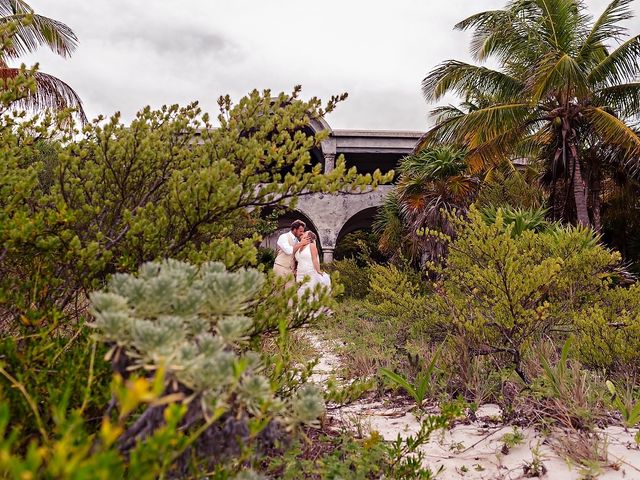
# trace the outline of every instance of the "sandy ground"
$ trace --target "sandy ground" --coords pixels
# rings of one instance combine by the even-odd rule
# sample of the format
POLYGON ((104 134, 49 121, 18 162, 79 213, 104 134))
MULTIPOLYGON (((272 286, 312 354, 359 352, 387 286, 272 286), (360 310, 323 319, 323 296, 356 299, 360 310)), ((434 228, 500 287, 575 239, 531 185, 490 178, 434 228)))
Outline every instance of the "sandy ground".
MULTIPOLYGON (((633 439, 637 429, 627 432, 621 427, 610 427, 599 432, 603 455, 603 461, 587 465, 581 465, 561 456, 553 445, 568 442, 561 431, 545 437, 532 428, 517 428, 524 440, 509 449, 504 448, 503 435, 513 433, 515 427, 502 424, 500 407, 493 405, 483 405, 476 411, 476 421, 457 424, 451 429, 434 435, 422 449, 426 456, 426 463, 434 472, 443 467, 439 478, 446 479, 493 480, 501 479, 506 480, 529 478, 525 473, 527 466, 538 463, 544 465, 545 473, 538 478, 565 480, 597 478, 603 480, 623 479, 628 480, 640 480, 640 449, 633 439)), ((334 421, 345 428, 365 432, 377 431, 386 441, 414 434, 419 430, 419 422, 410 410, 411 405, 402 405, 402 400, 387 399, 383 401, 371 401, 363 400, 347 406, 330 410, 328 414, 334 421)), ((340 368, 340 361, 332 344, 312 333, 307 334, 320 355, 320 359, 311 380, 322 385, 331 375, 336 375, 340 368)))

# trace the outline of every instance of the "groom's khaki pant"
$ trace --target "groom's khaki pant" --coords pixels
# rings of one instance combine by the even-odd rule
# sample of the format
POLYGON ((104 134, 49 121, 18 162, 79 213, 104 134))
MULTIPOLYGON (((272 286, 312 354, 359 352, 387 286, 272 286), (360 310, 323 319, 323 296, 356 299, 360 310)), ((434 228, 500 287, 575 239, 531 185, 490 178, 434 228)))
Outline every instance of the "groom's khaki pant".
POLYGON ((289 281, 285 284, 286 288, 292 287, 295 283, 293 274, 295 273, 289 268, 278 264, 274 264, 273 270, 276 275, 280 277, 290 277, 289 281))

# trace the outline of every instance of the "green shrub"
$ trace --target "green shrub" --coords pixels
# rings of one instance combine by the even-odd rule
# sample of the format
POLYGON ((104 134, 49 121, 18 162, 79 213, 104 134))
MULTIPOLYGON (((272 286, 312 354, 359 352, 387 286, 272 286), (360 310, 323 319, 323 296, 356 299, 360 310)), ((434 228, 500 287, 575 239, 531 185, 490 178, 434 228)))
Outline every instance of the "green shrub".
POLYGON ((371 269, 369 291, 364 306, 369 315, 376 321, 385 325, 386 335, 386 342, 394 344, 401 354, 410 356, 418 354, 407 349, 414 340, 422 344, 428 341, 432 342, 444 339, 451 327, 449 319, 438 312, 433 308, 433 296, 428 290, 428 284, 419 272, 408 266, 384 265, 372 264, 371 269), (392 334, 393 339, 389 338, 392 334))
POLYGON ((102 287, 112 273, 135 271, 140 264, 160 258, 176 258, 193 262, 220 261, 229 267, 255 265, 259 236, 272 221, 261 217, 262 210, 282 207, 295 208, 296 197, 302 192, 356 191, 392 178, 379 173, 359 175, 339 158, 332 173, 322 174, 320 165, 312 165, 309 151, 323 140, 327 133, 304 134, 311 119, 333 109, 340 98, 333 98, 324 107, 319 99, 299 100, 299 87, 290 94, 254 91, 234 105, 229 97, 221 97, 217 129, 196 104, 141 110, 130 124, 124 125, 119 115, 94 121, 75 136, 64 136, 63 122, 51 118, 23 120, 4 117, 0 120, 0 245, 0 315, 12 319, 23 316, 32 324, 50 320, 53 311, 71 314, 77 305, 82 312, 83 292, 102 287), (43 139, 58 139, 49 143, 44 157, 41 147, 43 139))
POLYGON ((574 317, 576 346, 580 360, 586 365, 592 368, 602 369, 625 376, 631 376, 640 371, 640 285, 635 284, 628 288, 618 287, 604 291, 600 297, 590 305, 576 313, 574 317))
POLYGON ((313 445, 297 445, 271 464, 271 471, 277 478, 290 479, 309 478, 327 480, 344 478, 361 480, 373 478, 381 478, 415 480, 430 480, 436 478, 438 473, 425 466, 427 455, 420 449, 434 433, 449 426, 450 422, 460 415, 461 409, 459 404, 442 405, 441 414, 428 416, 422 420, 420 429, 414 435, 408 435, 403 439, 400 434, 393 442, 386 442, 380 434, 375 431, 362 440, 356 440, 348 435, 342 435, 331 438, 324 437, 316 438, 313 445))
POLYGON ((0 403, 0 476, 18 478, 86 478, 90 471, 93 478, 137 478, 180 477, 190 472, 217 471, 220 478, 229 478, 247 467, 260 468, 267 453, 296 436, 300 426, 314 424, 325 411, 321 391, 307 382, 313 364, 296 366, 289 356, 289 330, 322 318, 321 308, 331 305, 330 296, 322 289, 299 299, 296 289, 284 289, 284 281, 275 280, 256 270, 227 271, 222 263, 205 263, 198 267, 177 260, 143 264, 138 275, 115 274, 105 289, 91 295, 98 346, 81 329, 76 337, 35 337, 27 350, 22 342, 5 340, 0 403), (107 388, 108 364, 104 361, 105 351, 116 372, 111 389, 107 388), (271 335, 276 346, 267 352, 261 345, 271 335))
POLYGON ((532 343, 546 333, 571 326, 571 313, 598 299, 611 282, 621 256, 601 246, 591 231, 573 227, 557 228, 544 232, 525 230, 519 235, 512 235, 513 224, 505 225, 500 208, 496 214, 495 221, 487 224, 477 209, 471 207, 467 220, 456 220, 456 239, 449 242, 450 253, 445 267, 433 267, 440 279, 436 288, 438 295, 435 304, 441 315, 448 315, 455 327, 469 343, 468 347, 474 355, 493 355, 503 366, 510 364, 524 381, 529 382, 521 367, 522 356, 532 343))
POLYGON ((378 262, 382 262, 386 260, 385 256, 379 251, 379 235, 374 232, 366 230, 357 230, 344 236, 338 243, 334 252, 334 257, 337 261, 351 258, 355 259, 361 264, 365 264, 371 261, 378 262))
POLYGON ((414 322, 423 317, 428 300, 424 294, 426 289, 425 283, 418 272, 407 266, 371 264, 370 271, 369 293, 367 297, 367 309, 374 315, 389 319, 394 319, 400 322, 414 322))
MULTIPOLYGON (((316 421, 325 410, 320 391, 295 379, 301 373, 282 358, 265 355, 252 347, 251 336, 264 336, 273 325, 263 318, 273 318, 285 331, 287 323, 299 325, 309 322, 328 301, 327 293, 299 298, 293 288, 276 296, 272 285, 265 285, 265 275, 256 270, 227 271, 222 263, 205 263, 199 268, 179 261, 170 260, 160 263, 149 263, 142 266, 138 275, 118 274, 112 278, 107 289, 90 295, 96 319, 93 325, 102 340, 113 344, 113 354, 127 360, 120 370, 165 371, 164 389, 188 405, 188 426, 207 425, 206 440, 195 445, 195 449, 205 451, 212 466, 222 461, 231 453, 252 447, 257 451, 298 426, 316 421), (272 293, 267 297, 261 298, 264 286, 272 293), (223 442, 210 441, 219 437, 223 442)), ((163 407, 149 407, 119 439, 123 448, 131 448, 144 431, 155 430, 163 407)))
POLYGON ((325 265, 325 269, 329 272, 338 272, 340 284, 344 286, 344 297, 351 298, 361 299, 367 296, 369 292, 369 282, 370 268, 368 265, 362 266, 353 258, 348 258, 341 260, 336 260, 330 264, 325 265))
MULTIPOLYGON (((11 414, 8 428, 21 433, 15 444, 23 449, 43 431, 55 430, 57 411, 76 411, 90 418, 100 418, 111 393, 109 387, 112 375, 111 365, 103 359, 108 348, 91 339, 89 330, 81 323, 76 333, 68 336, 51 335, 48 330, 19 339, 6 335, 0 342, 0 404, 10 406, 11 414), (40 405, 47 406, 34 412, 33 407, 26 400, 25 393, 40 405)), ((100 423, 95 421, 94 427, 100 423)))
POLYGON ((274 250, 269 248, 258 247, 257 254, 257 265, 262 267, 264 270, 268 270, 272 268, 275 262, 276 254, 274 250))
MULTIPOLYGON (((67 410, 64 404, 55 405, 55 427, 50 433, 30 442, 26 450, 20 446, 20 431, 15 429, 9 430, 10 411, 6 403, 0 403, 0 476, 17 480, 32 478, 56 479, 63 478, 109 480, 115 478, 131 479, 184 478, 188 473, 194 475, 199 473, 200 465, 196 462, 177 466, 176 461, 198 436, 199 432, 186 431, 178 426, 183 422, 187 410, 186 406, 173 403, 165 408, 162 416, 163 424, 140 441, 124 456, 115 442, 139 406, 171 402, 170 398, 162 397, 157 385, 162 385, 162 377, 160 373, 153 381, 139 378, 130 380, 124 386, 121 381, 114 382, 114 393, 119 403, 119 415, 115 421, 105 416, 97 429, 77 411, 67 410)), ((222 478, 231 477, 229 473, 222 478)))
POLYGON ((503 165, 491 170, 482 184, 474 204, 480 209, 486 207, 511 208, 529 210, 535 210, 544 206, 545 200, 545 193, 539 184, 539 173, 530 166, 524 171, 517 171, 509 161, 503 165))
POLYGON ((531 387, 522 391, 523 395, 520 402, 524 414, 529 413, 535 421, 541 421, 547 425, 569 429, 589 430, 603 423, 608 415, 604 404, 605 388, 605 380, 599 373, 586 369, 577 361, 569 357, 573 348, 571 340, 567 340, 564 345, 559 355, 555 354, 550 359, 543 355, 537 359, 541 368, 539 374, 533 379, 531 387))
POLYGON ((510 206, 500 207, 488 206, 481 209, 480 212, 487 223, 494 224, 496 220, 499 209, 502 215, 502 222, 503 226, 513 225, 511 231, 511 235, 519 235, 526 230, 530 230, 539 232, 554 227, 545 220, 546 210, 541 208, 535 209, 530 209, 514 208, 510 206))

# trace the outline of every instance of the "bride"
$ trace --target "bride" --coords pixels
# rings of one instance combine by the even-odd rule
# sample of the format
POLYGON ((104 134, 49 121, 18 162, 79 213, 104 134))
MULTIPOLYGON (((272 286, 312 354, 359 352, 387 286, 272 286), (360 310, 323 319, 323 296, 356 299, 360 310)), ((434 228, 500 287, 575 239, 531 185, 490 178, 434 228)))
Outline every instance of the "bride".
POLYGON ((297 262, 297 268, 296 279, 297 283, 301 285, 299 289, 300 295, 308 289, 313 290, 318 283, 328 288, 332 287, 329 275, 320 270, 318 251, 316 244, 316 235, 309 231, 304 233, 303 237, 309 241, 309 244, 299 249, 295 254, 295 258, 297 262))

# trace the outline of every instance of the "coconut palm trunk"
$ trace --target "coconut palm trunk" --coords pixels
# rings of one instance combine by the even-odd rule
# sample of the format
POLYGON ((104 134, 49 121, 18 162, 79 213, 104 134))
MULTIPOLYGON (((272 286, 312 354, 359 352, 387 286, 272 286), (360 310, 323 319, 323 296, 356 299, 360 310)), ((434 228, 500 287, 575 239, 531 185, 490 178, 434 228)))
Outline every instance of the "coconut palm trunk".
POLYGON ((588 196, 587 185, 583 178, 580 160, 577 156, 572 155, 572 165, 573 175, 572 184, 576 213, 576 219, 578 224, 588 228, 591 224, 588 209, 588 196))
POLYGON ((595 162, 592 157, 589 162, 589 166, 587 178, 587 183, 589 186, 590 197, 589 198, 589 206, 590 216, 592 220, 593 229, 598 233, 600 233, 602 229, 602 216, 601 212, 602 202, 602 175, 601 166, 596 157, 595 162))
MULTIPOLYGON (((569 167, 569 172, 571 176, 571 184, 574 201, 577 224, 588 228, 591 224, 589 216, 588 203, 589 192, 588 187, 582 175, 582 167, 578 153, 578 149, 575 144, 577 135, 571 125, 571 120, 565 116, 562 121, 562 154, 565 160, 564 163, 567 164, 566 157, 568 152, 570 160, 569 167)), ((567 107, 566 110, 571 110, 567 107)))

